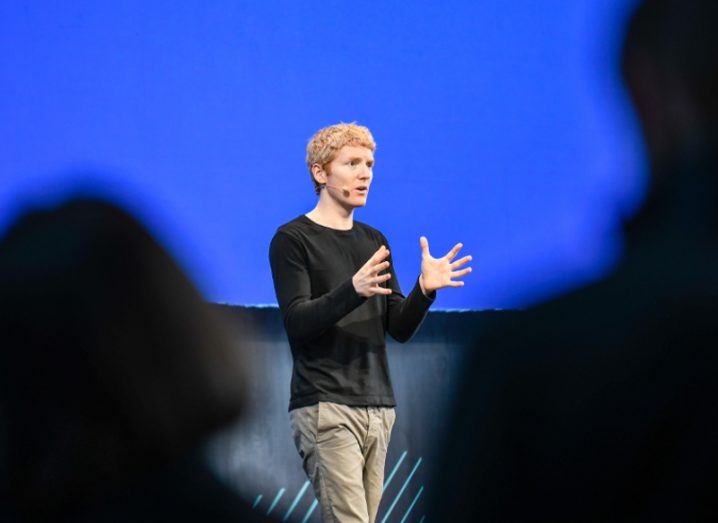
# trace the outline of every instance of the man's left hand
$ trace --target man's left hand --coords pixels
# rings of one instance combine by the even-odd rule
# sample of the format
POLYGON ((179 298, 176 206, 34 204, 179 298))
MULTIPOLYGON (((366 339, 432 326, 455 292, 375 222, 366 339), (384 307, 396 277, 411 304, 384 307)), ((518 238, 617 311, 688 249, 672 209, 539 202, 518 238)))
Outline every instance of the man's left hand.
POLYGON ((461 267, 473 259, 470 255, 453 262, 458 253, 463 246, 461 243, 456 244, 446 255, 440 258, 435 258, 431 256, 427 238, 422 235, 420 242, 422 254, 420 285, 426 295, 436 290, 447 287, 460 287, 464 285, 463 281, 455 281, 455 279, 464 276, 472 271, 471 266, 457 271, 461 267))

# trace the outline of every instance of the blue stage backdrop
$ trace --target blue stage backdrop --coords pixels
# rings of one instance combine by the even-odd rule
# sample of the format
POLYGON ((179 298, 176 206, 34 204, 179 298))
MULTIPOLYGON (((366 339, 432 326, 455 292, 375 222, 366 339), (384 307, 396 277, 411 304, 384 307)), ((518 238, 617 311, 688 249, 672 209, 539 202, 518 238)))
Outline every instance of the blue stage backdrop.
POLYGON ((211 301, 256 305, 275 302, 267 256, 268 245, 277 226, 312 208, 316 199, 303 160, 306 141, 316 129, 340 121, 357 121, 370 127, 378 143, 375 177, 367 205, 355 217, 381 229, 390 241, 401 286, 408 291, 419 272, 419 235, 428 236, 433 253, 443 253, 459 240, 474 257, 474 271, 464 289, 441 292, 436 308, 483 308, 518 307, 594 278, 610 265, 619 248, 614 232, 618 216, 635 208, 643 191, 643 152, 617 71, 617 61, 623 25, 634 0, 587 0, 414 2, 212 1, 1 1, 0 5, 0 228, 4 228, 23 202, 51 200, 76 187, 91 188, 121 201, 142 217, 188 268, 211 301))

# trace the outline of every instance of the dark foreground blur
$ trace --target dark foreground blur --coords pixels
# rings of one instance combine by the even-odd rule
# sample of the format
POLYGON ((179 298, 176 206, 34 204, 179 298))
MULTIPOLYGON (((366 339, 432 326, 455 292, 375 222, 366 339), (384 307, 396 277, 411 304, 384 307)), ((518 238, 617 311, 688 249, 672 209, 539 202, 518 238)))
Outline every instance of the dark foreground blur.
POLYGON ((718 3, 713 0, 648 0, 637 9, 629 24, 623 51, 623 72, 641 122, 651 162, 651 190, 644 209, 626 228, 626 255, 614 274, 604 281, 538 307, 481 337, 472 362, 466 368, 458 406, 442 446, 440 474, 428 521, 566 521, 714 521, 718 519, 718 379, 718 113, 718 3))
POLYGON ((244 392, 240 355, 216 310, 209 308, 179 267, 138 222, 117 207, 98 200, 76 199, 52 209, 29 211, 15 222, 0 243, 0 450, 0 520, 15 521, 256 521, 259 516, 214 477, 203 459, 202 446, 209 436, 241 414, 244 392))

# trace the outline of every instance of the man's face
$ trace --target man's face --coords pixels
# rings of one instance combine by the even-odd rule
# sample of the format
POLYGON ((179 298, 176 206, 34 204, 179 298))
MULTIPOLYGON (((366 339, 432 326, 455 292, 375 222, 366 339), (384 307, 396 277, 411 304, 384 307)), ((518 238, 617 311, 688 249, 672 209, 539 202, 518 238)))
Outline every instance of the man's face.
POLYGON ((326 171, 327 179, 327 184, 334 187, 328 189, 330 196, 346 206, 355 207, 362 207, 366 205, 369 187, 373 177, 374 156, 370 149, 360 146, 347 145, 341 148, 337 155, 330 163, 326 171), (344 193, 345 188, 350 194, 344 193))

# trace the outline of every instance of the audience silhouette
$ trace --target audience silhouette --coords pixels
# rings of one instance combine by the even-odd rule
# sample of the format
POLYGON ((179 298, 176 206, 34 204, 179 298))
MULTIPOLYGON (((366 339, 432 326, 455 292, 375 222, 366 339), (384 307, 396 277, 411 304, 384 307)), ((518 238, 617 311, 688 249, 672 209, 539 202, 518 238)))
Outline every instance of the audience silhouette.
POLYGON ((0 443, 2 454, 0 474, 0 517, 18 521, 255 521, 264 520, 215 477, 203 459, 202 443, 214 432, 237 418, 242 409, 243 389, 240 354, 217 311, 204 302, 197 290, 169 255, 136 220, 112 204, 95 199, 75 199, 51 209, 27 212, 12 225, 0 244, 0 443))
POLYGON ((582 521, 697 521, 718 519, 718 407, 718 162, 718 3, 713 0, 648 0, 638 7, 630 20, 623 49, 622 70, 640 120, 650 161, 651 185, 643 210, 626 225, 626 253, 614 272, 607 279, 512 317, 481 335, 466 369, 453 419, 442 445, 430 517, 434 521, 582 521))

